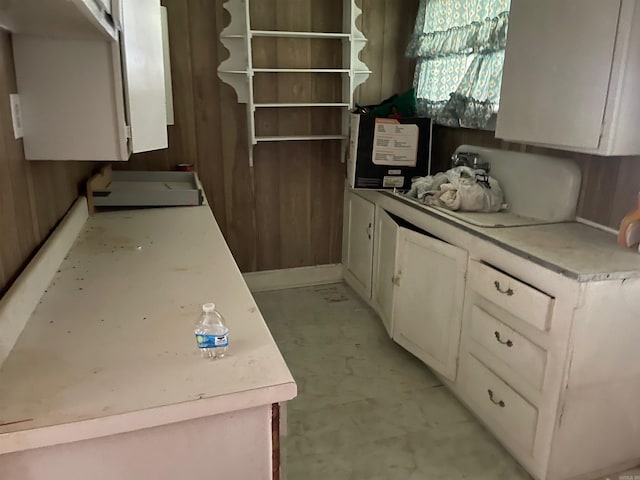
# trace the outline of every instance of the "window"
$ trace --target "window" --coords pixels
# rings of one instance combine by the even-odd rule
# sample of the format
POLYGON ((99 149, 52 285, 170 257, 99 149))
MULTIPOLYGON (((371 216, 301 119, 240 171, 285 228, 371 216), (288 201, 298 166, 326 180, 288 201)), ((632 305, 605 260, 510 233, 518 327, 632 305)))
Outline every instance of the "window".
POLYGON ((407 50, 407 55, 417 59, 414 81, 418 105, 418 115, 432 118, 437 123, 449 126, 465 126, 473 128, 485 128, 492 115, 498 112, 504 53, 508 27, 508 14, 511 0, 421 0, 413 35, 407 50))

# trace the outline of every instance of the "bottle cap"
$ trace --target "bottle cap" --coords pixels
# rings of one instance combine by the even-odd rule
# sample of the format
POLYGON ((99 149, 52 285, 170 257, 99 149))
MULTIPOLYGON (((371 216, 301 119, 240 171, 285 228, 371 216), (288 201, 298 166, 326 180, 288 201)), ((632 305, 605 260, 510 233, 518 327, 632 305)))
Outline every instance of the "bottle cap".
POLYGON ((208 313, 210 313, 214 311, 215 309, 215 304, 213 303, 204 303, 202 307, 203 312, 208 313))

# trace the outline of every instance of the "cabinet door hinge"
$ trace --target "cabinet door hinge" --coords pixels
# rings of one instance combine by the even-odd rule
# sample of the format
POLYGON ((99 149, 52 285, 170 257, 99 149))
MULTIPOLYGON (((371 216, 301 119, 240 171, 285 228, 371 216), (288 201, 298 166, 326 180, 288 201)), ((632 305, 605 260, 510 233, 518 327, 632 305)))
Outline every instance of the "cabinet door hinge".
POLYGON ((132 137, 132 133, 131 126, 129 125, 125 125, 124 128, 125 136, 127 139, 131 139, 132 137))
POLYGON ((393 285, 398 286, 399 288, 400 284, 400 276, 398 275, 394 275, 391 280, 393 285))

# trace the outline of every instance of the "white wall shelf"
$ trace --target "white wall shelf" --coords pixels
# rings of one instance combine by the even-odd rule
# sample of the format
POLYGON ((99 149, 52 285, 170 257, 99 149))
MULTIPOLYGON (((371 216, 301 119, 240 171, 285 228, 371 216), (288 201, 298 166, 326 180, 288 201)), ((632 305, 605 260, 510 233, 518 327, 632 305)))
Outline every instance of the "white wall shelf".
POLYGON ((320 107, 337 108, 348 107, 351 105, 348 103, 256 103, 253 105, 257 108, 292 108, 315 107, 320 107))
POLYGON ((288 38, 304 38, 311 39, 315 38, 322 39, 350 39, 350 33, 313 32, 288 31, 270 30, 251 30, 250 33, 252 37, 265 37, 288 38))
POLYGON ((329 68, 254 68, 252 72, 259 73, 348 73, 351 71, 349 69, 329 68))
POLYGON ((230 53, 229 57, 219 65, 218 74, 220 79, 235 88, 239 102, 247 105, 249 165, 253 167, 253 147, 259 142, 294 141, 341 140, 345 148, 348 135, 349 109, 353 107, 353 94, 356 88, 366 80, 371 72, 359 58, 359 54, 368 41, 356 25, 356 19, 363 13, 353 0, 343 0, 343 32, 328 32, 261 30, 251 28, 250 0, 228 0, 223 6, 230 14, 231 20, 220 36, 221 42, 230 53), (288 68, 266 67, 254 68, 253 63, 252 41, 253 37, 342 40, 342 66, 335 68, 288 68), (293 73, 341 74, 342 78, 342 92, 340 101, 280 102, 266 102, 256 103, 254 96, 254 75, 262 73, 288 74, 293 73), (257 108, 328 108, 326 107, 342 108, 341 131, 333 135, 297 135, 263 136, 256 135, 255 112, 257 108))
POLYGON ((167 148, 167 97, 165 85, 167 81, 165 48, 168 44, 168 36, 163 29, 163 16, 159 0, 112 1, 108 0, 53 0, 45 2, 33 0, 7 3, 7 8, 0 7, 0 24, 12 26, 12 44, 17 90, 20 94, 25 158, 29 160, 64 161, 127 161, 131 154, 167 148), (111 27, 105 30, 103 20, 111 27))
POLYGON ((343 135, 292 135, 290 136, 263 136, 255 137, 256 142, 264 142, 287 141, 307 141, 330 140, 345 140, 348 138, 343 135))

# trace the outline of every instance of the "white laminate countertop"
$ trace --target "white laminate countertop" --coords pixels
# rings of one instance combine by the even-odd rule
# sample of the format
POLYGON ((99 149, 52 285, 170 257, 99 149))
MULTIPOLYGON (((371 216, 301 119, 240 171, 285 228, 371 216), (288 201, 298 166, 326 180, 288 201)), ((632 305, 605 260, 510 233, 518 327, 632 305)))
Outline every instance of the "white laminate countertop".
POLYGON ((476 237, 489 241, 500 247, 549 269, 580 282, 632 278, 640 277, 640 255, 637 250, 625 248, 618 245, 616 236, 590 226, 576 222, 569 222, 515 227, 491 228, 477 226, 455 218, 439 210, 401 196, 386 192, 368 192, 356 191, 364 196, 401 215, 399 209, 409 208, 421 211, 433 218, 434 222, 442 221, 476 237))
POLYGON ((296 396, 296 385, 236 265, 211 212, 207 205, 199 207, 165 208, 100 213, 90 217, 0 370, 0 454, 4 453, 113 434, 289 400, 296 396), (209 361, 199 358, 193 329, 203 303, 213 301, 227 320, 230 333, 230 351, 224 359, 209 361))
POLYGON ((581 281, 591 281, 620 279, 640 277, 640 254, 635 250, 624 248, 618 245, 616 236, 590 226, 576 222, 561 223, 521 227, 483 229, 482 233, 496 243, 519 255, 568 277, 581 281))

